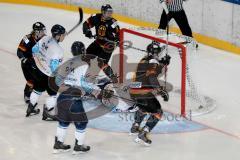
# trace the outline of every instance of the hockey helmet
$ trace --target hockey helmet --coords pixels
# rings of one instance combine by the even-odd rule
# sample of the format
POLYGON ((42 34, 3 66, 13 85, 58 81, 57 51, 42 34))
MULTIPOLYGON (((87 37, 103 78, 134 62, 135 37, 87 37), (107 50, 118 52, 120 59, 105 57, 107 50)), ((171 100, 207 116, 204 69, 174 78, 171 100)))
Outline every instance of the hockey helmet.
POLYGON ((113 11, 113 7, 112 9, 111 5, 107 4, 105 6, 104 4, 101 8, 101 12, 103 15, 105 19, 111 19, 112 17, 113 11))
POLYGON ((37 23, 34 23, 32 27, 33 31, 39 31, 46 30, 46 28, 44 24, 40 22, 35 22, 37 23))
POLYGON ((73 56, 77 56, 80 55, 85 54, 86 50, 85 51, 85 46, 82 42, 78 41, 76 41, 72 44, 71 49, 71 51, 73 55, 73 56))
POLYGON ((103 5, 101 8, 101 12, 104 13, 109 12, 113 12, 113 9, 110 4, 105 4, 107 5, 103 5))
POLYGON ((159 42, 153 41, 152 43, 147 46, 147 52, 152 55, 159 55, 157 54, 161 53, 162 49, 159 42))
POLYGON ((54 37, 58 35, 61 35, 66 33, 66 29, 62 26, 58 24, 57 24, 53 26, 51 30, 52 36, 54 37))

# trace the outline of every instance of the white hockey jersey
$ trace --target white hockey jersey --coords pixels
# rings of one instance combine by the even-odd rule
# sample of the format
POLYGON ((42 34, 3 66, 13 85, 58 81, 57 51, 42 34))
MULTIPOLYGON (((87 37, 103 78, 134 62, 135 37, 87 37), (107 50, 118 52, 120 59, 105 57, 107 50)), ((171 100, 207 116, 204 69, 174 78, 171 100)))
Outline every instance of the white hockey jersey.
POLYGON ((38 68, 38 69, 46 75, 49 76, 53 75, 52 74, 62 62, 63 61, 64 51, 62 48, 53 37, 47 36, 45 36, 41 39, 40 39, 32 49, 33 55, 33 57, 38 68))
POLYGON ((88 64, 84 64, 72 70, 73 71, 69 74, 67 76, 64 81, 64 84, 70 85, 71 86, 79 88, 83 93, 83 94, 87 93, 90 94, 94 94, 92 95, 97 96, 100 92, 101 91, 99 87, 94 82, 90 80, 90 74, 89 76, 88 71, 89 66, 88 64))

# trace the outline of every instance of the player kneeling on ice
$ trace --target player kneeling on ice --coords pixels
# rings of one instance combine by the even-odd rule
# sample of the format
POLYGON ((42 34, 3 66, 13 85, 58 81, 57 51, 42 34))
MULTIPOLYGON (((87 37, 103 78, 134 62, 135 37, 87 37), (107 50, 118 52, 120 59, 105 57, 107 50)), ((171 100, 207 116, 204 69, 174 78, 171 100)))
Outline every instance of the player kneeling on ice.
POLYGON ((129 91, 132 99, 136 101, 136 104, 139 109, 135 114, 134 118, 134 122, 131 129, 130 134, 139 134, 135 141, 138 142, 143 142, 146 146, 150 145, 152 141, 148 137, 148 135, 151 131, 158 123, 163 113, 161 106, 159 102, 156 97, 159 93, 163 97, 164 101, 168 101, 169 97, 167 92, 162 85, 161 87, 157 78, 162 73, 164 73, 165 68, 170 62, 170 56, 166 55, 164 58, 159 58, 165 47, 161 47, 159 43, 153 41, 147 48, 148 55, 143 58, 138 65, 135 74, 134 83, 138 84, 140 85, 134 85, 135 87, 131 86, 129 91), (150 115, 144 127, 140 129, 140 126, 146 115, 150 115))
POLYGON ((63 55, 64 51, 58 43, 63 41, 66 35, 66 31, 64 27, 58 24, 53 26, 51 30, 52 36, 45 36, 40 40, 36 43, 36 44, 32 49, 33 53, 33 57, 37 67, 34 73, 35 79, 35 84, 32 92, 30 98, 30 102, 28 106, 28 108, 26 112, 26 117, 30 116, 32 114, 38 114, 40 111, 40 109, 36 109, 37 103, 40 96, 46 90, 49 96, 46 100, 46 104, 44 106, 43 116, 43 120, 46 120, 48 117, 52 119, 52 118, 48 112, 54 109, 56 102, 57 91, 50 87, 48 82, 52 75, 52 74, 62 62, 63 60, 63 55))
POLYGON ((86 152, 90 150, 90 146, 84 145, 87 123, 88 125, 88 118, 83 105, 83 95, 93 96, 97 99, 106 98, 111 98, 113 94, 113 91, 105 90, 101 90, 98 86, 93 83, 87 81, 87 77, 91 74, 88 69, 90 65, 89 60, 85 54, 85 45, 81 42, 77 41, 72 44, 71 50, 74 57, 70 61, 66 62, 58 68, 56 75, 55 81, 58 86, 60 86, 59 90, 60 94, 57 100, 57 114, 56 116, 59 122, 57 129, 55 140, 54 149, 54 153, 65 152, 70 150, 71 146, 64 144, 64 140, 66 135, 67 129, 71 122, 73 122, 76 128, 75 135, 75 145, 73 149, 73 154, 76 154, 80 152, 86 152))

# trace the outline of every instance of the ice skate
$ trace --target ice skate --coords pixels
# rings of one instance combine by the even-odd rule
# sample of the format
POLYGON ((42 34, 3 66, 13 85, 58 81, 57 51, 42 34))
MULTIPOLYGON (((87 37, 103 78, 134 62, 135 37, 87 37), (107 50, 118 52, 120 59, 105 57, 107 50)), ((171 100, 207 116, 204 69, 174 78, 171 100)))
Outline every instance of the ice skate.
POLYGON ((78 145, 78 141, 76 139, 74 149, 73 148, 73 153, 72 154, 76 155, 76 154, 88 152, 90 150, 90 146, 84 145, 78 145))
POLYGON ((42 120, 51 121, 57 121, 57 120, 56 116, 50 114, 48 113, 54 109, 52 109, 48 110, 45 104, 43 107, 42 120))
POLYGON ((136 143, 138 143, 142 144, 146 146, 150 146, 152 142, 149 138, 148 135, 149 135, 149 131, 148 128, 145 127, 138 135, 138 136, 135 140, 136 143))
POLYGON ((30 103, 29 102, 28 108, 26 112, 26 117, 28 117, 32 114, 33 115, 39 114, 40 113, 40 109, 35 109, 36 105, 37 107, 37 103, 34 105, 33 105, 30 103))
POLYGON ((140 131, 140 127, 138 123, 133 123, 132 127, 131 127, 129 135, 131 136, 132 135, 137 135, 140 131))
POLYGON ((57 137, 55 137, 55 143, 53 149, 54 147, 53 153, 55 154, 63 152, 67 152, 70 151, 71 147, 72 146, 63 144, 63 142, 58 141, 57 137))

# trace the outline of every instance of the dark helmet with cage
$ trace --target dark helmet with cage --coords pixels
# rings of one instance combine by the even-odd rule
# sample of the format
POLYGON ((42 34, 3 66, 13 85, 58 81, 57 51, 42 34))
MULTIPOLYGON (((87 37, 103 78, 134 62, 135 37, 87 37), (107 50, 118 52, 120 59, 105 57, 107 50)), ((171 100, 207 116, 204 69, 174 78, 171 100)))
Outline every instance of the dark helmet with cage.
POLYGON ((46 30, 46 29, 45 25, 41 22, 37 22, 33 24, 32 27, 32 28, 34 32, 38 31, 42 31, 46 30))
POLYGON ((113 10, 113 9, 110 4, 105 4, 107 5, 103 5, 101 8, 101 12, 106 19, 108 19, 112 18, 113 10))
POLYGON ((164 47, 161 47, 160 43, 155 41, 152 42, 152 43, 147 46, 147 51, 149 55, 154 55, 161 56, 159 54, 162 52, 163 48, 164 47))
POLYGON ((82 42, 78 41, 76 41, 72 44, 71 49, 71 51, 73 55, 73 56, 84 55, 86 52, 85 46, 82 42))
POLYGON ((32 34, 34 34, 37 39, 39 39, 43 37, 45 34, 46 36, 46 28, 44 24, 40 22, 35 22, 32 26, 32 31, 33 29, 32 34))
POLYGON ((62 26, 58 24, 54 25, 51 29, 52 36, 55 37, 59 35, 59 36, 65 34, 66 33, 66 29, 62 26))

